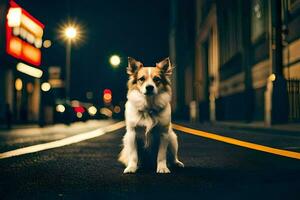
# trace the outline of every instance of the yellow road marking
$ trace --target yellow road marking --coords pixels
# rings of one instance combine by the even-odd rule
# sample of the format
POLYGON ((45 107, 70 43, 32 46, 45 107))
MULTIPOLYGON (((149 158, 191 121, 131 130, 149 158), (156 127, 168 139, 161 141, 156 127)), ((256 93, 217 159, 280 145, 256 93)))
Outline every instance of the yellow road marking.
POLYGON ((69 137, 59 140, 51 142, 40 144, 22 148, 17 149, 2 153, 0 153, 0 159, 2 159, 21 155, 38 152, 41 151, 60 147, 76 143, 103 135, 106 133, 114 131, 119 129, 125 127, 125 125, 124 121, 123 121, 110 125, 106 127, 99 128, 95 130, 83 133, 73 136, 69 137))
POLYGON ((206 132, 190 128, 175 124, 172 124, 173 128, 179 131, 182 131, 191 134, 211 139, 231 144, 256 150, 273 154, 282 156, 296 159, 300 159, 300 153, 291 151, 274 148, 249 142, 247 142, 232 138, 206 132))

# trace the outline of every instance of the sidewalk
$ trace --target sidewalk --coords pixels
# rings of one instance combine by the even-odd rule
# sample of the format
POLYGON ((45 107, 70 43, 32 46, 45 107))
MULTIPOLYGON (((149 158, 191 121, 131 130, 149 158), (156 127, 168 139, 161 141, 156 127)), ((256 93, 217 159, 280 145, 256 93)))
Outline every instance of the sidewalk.
POLYGON ((114 120, 89 120, 85 122, 79 122, 71 123, 70 125, 60 124, 51 125, 43 127, 35 126, 36 125, 30 126, 17 126, 12 129, 8 130, 0 130, 0 152, 4 152, 24 147, 56 141, 83 133, 96 130, 96 129, 107 126, 114 123, 114 120))
POLYGON ((16 124, 12 125, 10 129, 7 129, 7 126, 4 124, 0 124, 0 131, 6 131, 20 129, 36 128, 41 127, 37 124, 16 124))
POLYGON ((290 123, 275 125, 269 126, 265 125, 263 121, 259 121, 248 123, 240 121, 225 121, 207 122, 199 123, 201 122, 180 121, 178 121, 179 123, 180 124, 204 130, 208 130, 217 128, 218 129, 226 129, 239 130, 243 130, 259 132, 270 133, 274 133, 280 135, 285 135, 287 134, 293 136, 300 136, 300 123, 290 123))
POLYGON ((299 134, 300 137, 300 123, 290 123, 275 125, 269 126, 265 125, 265 123, 261 121, 253 122, 250 123, 230 121, 217 121, 210 124, 212 125, 220 127, 225 127, 235 129, 241 129, 258 131, 262 131, 275 133, 282 133, 299 134))

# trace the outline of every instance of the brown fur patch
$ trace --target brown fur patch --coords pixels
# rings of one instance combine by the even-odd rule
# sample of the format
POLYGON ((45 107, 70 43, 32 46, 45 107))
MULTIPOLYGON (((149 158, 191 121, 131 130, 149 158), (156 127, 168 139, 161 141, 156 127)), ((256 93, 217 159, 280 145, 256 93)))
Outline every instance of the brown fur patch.
POLYGON ((138 89, 138 91, 143 84, 143 83, 149 79, 152 79, 154 82, 159 92, 162 91, 164 91, 171 92, 170 81, 168 76, 165 76, 161 69, 157 67, 141 67, 137 72, 137 73, 130 75, 129 78, 127 85, 129 90, 138 89), (149 76, 149 68, 151 68, 151 73, 149 76))

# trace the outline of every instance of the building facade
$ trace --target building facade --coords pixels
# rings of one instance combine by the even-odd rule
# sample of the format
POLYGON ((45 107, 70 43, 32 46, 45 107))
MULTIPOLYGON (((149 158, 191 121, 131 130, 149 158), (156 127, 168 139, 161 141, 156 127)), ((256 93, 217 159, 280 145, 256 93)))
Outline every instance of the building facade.
POLYGON ((0 8, 0 120, 1 124, 8 121, 15 123, 37 122, 39 119, 41 89, 40 88, 40 79, 43 75, 43 71, 41 67, 41 62, 42 54, 41 50, 44 25, 20 6, 13 1, 1 1, 0 8))
MULTIPOLYGON (((195 119, 203 121, 212 121, 221 120, 232 121, 236 120, 248 122, 255 121, 264 121, 268 124, 298 121, 300 117, 300 96, 299 88, 300 72, 300 28, 300 0, 253 0, 249 1, 235 0, 199 0, 189 1, 190 8, 186 16, 181 15, 186 8, 179 4, 186 4, 185 1, 172 1, 174 11, 171 14, 170 48, 171 56, 177 67, 177 72, 173 77, 177 82, 174 98, 186 107, 194 103, 196 107, 195 119), (195 37, 189 42, 193 44, 183 49, 178 43, 190 43, 184 41, 186 37, 195 37), (177 51, 191 52, 189 59, 177 51), (185 29, 192 30, 184 35, 177 35, 185 29), (190 66, 182 65, 192 59, 190 66), (193 16, 192 25, 187 21, 193 16), (192 28, 185 28, 184 23, 192 28), (192 80, 192 85, 186 86, 192 80), (184 82, 184 86, 177 86, 184 82)), ((182 107, 175 107, 175 112, 182 112, 182 107)))

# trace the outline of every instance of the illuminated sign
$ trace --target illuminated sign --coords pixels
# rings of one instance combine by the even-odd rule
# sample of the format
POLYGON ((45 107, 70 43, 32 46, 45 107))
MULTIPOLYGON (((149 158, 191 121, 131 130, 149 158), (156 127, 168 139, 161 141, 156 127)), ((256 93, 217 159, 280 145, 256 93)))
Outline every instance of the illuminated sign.
POLYGON ((7 15, 6 30, 6 50, 8 54, 14 57, 27 62, 35 66, 39 66, 41 62, 41 52, 40 48, 42 47, 42 40, 44 25, 32 16, 25 10, 19 6, 19 5, 12 1, 10 1, 10 7, 7 15))
POLYGON ((18 63, 16 69, 17 67, 17 71, 19 71, 28 75, 36 78, 40 78, 43 74, 43 71, 37 68, 27 65, 23 63, 18 63))

